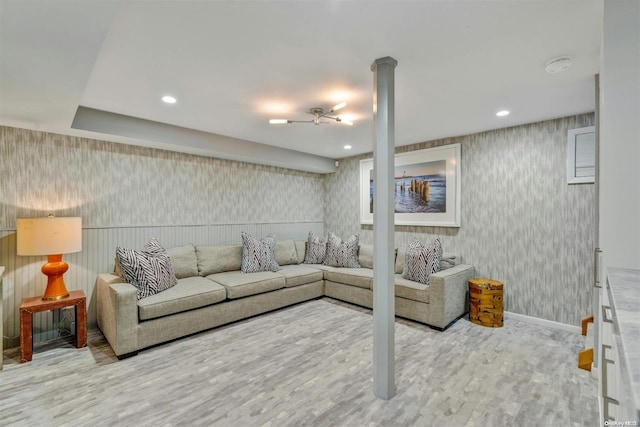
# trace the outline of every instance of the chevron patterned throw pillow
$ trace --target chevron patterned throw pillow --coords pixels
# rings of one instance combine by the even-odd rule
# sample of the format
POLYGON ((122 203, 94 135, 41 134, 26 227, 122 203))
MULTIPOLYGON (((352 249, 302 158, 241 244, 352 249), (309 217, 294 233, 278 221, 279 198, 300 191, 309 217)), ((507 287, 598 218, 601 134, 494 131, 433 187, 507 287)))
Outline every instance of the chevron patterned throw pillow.
POLYGON ((241 271, 245 273, 250 273, 264 271, 278 271, 280 267, 275 259, 275 237, 272 235, 267 236, 260 240, 258 240, 247 233, 243 232, 241 234, 243 243, 241 271))
POLYGON ((116 248, 116 261, 118 265, 121 277, 137 288, 137 298, 140 299, 153 295, 170 288, 176 285, 177 281, 171 265, 171 261, 165 250, 155 238, 152 238, 141 251, 119 247, 116 248))
POLYGON ((425 246, 419 241, 415 239, 408 244, 406 251, 404 269, 402 275, 403 278, 425 284, 429 284, 429 276, 433 273, 440 271, 440 261, 442 257, 442 246, 438 237, 434 242, 429 245, 425 246))
POLYGON ((308 237, 307 245, 305 255, 304 264, 323 264, 326 254, 327 244, 327 238, 322 238, 314 233, 315 232, 310 231, 308 237))
POLYGON ((327 241, 326 255, 324 260, 324 264, 329 266, 355 268, 360 268, 358 260, 358 247, 359 239, 358 235, 353 235, 344 241, 335 234, 333 233, 329 233, 327 241))

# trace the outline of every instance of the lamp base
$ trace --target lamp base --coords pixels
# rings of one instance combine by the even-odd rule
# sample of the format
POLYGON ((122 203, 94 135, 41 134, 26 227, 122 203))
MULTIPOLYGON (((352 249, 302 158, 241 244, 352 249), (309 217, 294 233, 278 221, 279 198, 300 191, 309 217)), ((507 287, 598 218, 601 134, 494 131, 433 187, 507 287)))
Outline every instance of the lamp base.
POLYGON ((63 277, 64 273, 68 270, 69 266, 66 262, 62 261, 62 255, 48 255, 48 262, 42 266, 42 272, 48 276, 48 280, 46 289, 42 299, 46 301, 57 300, 70 296, 66 288, 63 277))

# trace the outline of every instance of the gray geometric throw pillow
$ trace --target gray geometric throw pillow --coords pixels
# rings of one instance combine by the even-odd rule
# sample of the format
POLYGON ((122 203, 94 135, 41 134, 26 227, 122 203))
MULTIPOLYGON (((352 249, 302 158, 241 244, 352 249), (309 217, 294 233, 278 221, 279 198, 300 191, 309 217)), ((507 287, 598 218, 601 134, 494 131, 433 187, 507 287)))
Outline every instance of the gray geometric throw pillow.
POLYGON ((171 265, 171 261, 165 250, 155 238, 152 238, 141 251, 119 247, 116 248, 116 259, 118 264, 120 275, 129 283, 137 288, 137 300, 153 295, 170 288, 176 285, 177 281, 171 265))
POLYGON ((281 268, 276 261, 275 256, 275 238, 272 234, 259 240, 248 234, 243 231, 241 234, 243 243, 241 271, 245 273, 250 273, 264 271, 277 271, 281 268))
POLYGON ((408 244, 406 251, 404 269, 402 275, 403 278, 425 284, 429 284, 429 276, 433 273, 440 271, 440 261, 442 257, 442 246, 438 237, 432 244, 425 246, 416 239, 415 239, 408 244))
POLYGON ((304 264, 323 264, 326 254, 327 243, 327 239, 325 237, 324 239, 314 233, 315 232, 310 231, 308 237, 307 245, 305 255, 304 264))
POLYGON ((344 241, 333 233, 329 233, 327 243, 326 255, 323 264, 331 266, 353 268, 360 268, 358 260, 358 247, 359 239, 358 235, 353 235, 344 241))

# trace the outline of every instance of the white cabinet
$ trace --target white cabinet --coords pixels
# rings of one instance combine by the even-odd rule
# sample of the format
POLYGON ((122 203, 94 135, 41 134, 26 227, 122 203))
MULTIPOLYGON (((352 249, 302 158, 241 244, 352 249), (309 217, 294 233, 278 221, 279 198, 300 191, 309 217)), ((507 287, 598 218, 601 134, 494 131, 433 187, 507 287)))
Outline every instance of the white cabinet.
POLYGON ((640 310, 640 271, 613 268, 608 271, 606 283, 601 290, 600 300, 599 325, 600 336, 598 361, 599 375, 599 396, 601 425, 640 426, 640 406, 638 397, 640 393, 640 367, 637 362, 640 358, 640 310))
POLYGON ((602 292, 600 317, 602 322, 601 329, 601 336, 600 359, 599 363, 601 371, 600 380, 600 393, 602 400, 602 421, 614 421, 618 420, 618 410, 619 405, 618 392, 619 363, 618 354, 618 349, 615 341, 613 327, 613 314, 610 302, 609 293, 609 286, 607 281, 602 292))

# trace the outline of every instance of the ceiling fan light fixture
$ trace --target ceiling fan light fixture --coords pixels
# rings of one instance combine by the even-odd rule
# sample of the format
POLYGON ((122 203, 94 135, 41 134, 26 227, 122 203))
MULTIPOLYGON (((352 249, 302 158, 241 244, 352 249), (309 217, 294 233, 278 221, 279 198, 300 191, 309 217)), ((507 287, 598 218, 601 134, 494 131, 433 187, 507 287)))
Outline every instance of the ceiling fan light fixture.
POLYGON ((347 105, 345 101, 341 102, 332 107, 331 112, 334 112, 339 110, 343 108, 347 105))
POLYGON ((351 126, 354 125, 352 121, 347 119, 343 120, 341 117, 332 115, 335 111, 346 106, 346 102, 337 103, 331 110, 325 112, 324 108, 315 107, 308 110, 307 113, 313 115, 313 120, 301 120, 279 119, 270 119, 268 123, 273 124, 305 123, 311 123, 315 125, 332 123, 329 121, 323 121, 320 119, 328 119, 351 126))

